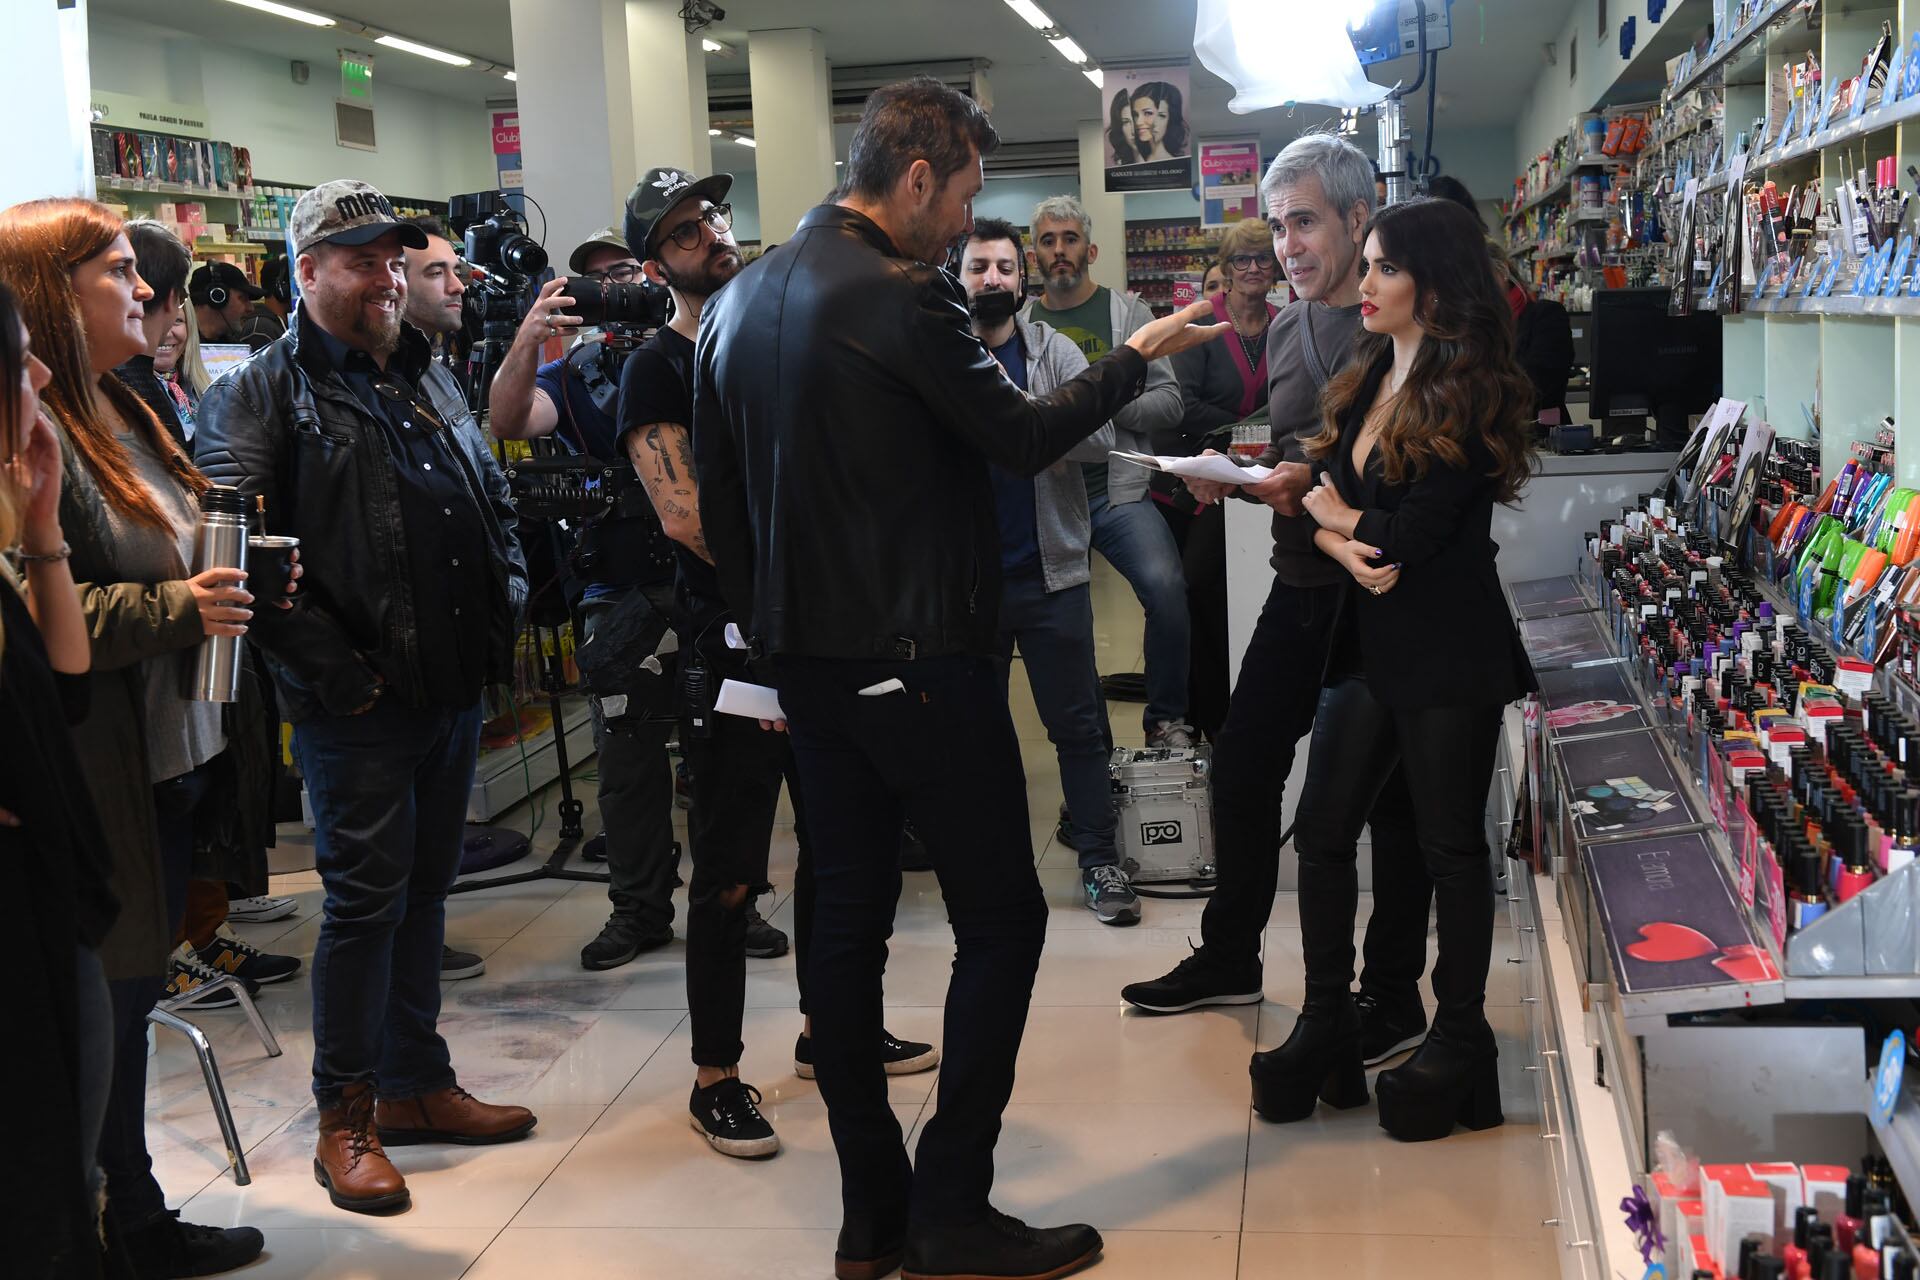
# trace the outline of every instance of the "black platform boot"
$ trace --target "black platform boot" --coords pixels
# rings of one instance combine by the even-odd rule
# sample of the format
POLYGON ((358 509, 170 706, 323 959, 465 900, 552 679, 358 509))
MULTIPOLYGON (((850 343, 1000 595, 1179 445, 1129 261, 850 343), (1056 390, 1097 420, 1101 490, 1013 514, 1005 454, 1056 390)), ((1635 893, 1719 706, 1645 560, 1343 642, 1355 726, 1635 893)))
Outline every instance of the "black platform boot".
POLYGON ((1497 1045, 1484 1011, 1486 979, 1490 962, 1494 905, 1491 869, 1484 846, 1454 855, 1428 852, 1427 864, 1434 881, 1439 950, 1432 980, 1439 1005, 1430 1034, 1405 1064, 1380 1073, 1375 1083, 1381 1127, 1403 1141, 1430 1141, 1448 1136, 1458 1124, 1477 1131, 1504 1123, 1497 1071, 1497 1045))
POLYGON ((1356 867, 1351 857, 1338 862, 1322 862, 1303 847, 1299 863, 1299 895, 1307 994, 1300 1016, 1287 1041, 1274 1050, 1254 1054, 1250 1067, 1254 1108, 1263 1119, 1278 1123, 1298 1122, 1312 1114, 1318 1098, 1341 1110, 1362 1105, 1369 1098, 1360 1048, 1358 1012, 1351 992, 1354 958, 1352 936, 1358 896, 1356 867))

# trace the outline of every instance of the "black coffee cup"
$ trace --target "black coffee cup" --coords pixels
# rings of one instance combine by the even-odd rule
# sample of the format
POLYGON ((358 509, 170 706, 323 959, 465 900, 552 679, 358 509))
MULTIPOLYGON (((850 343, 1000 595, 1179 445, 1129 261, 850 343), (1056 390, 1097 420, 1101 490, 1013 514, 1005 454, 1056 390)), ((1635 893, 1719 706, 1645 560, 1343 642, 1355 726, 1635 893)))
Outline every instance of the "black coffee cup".
POLYGON ((275 535, 255 535, 248 538, 247 570, 248 574, 247 589, 253 596, 256 608, 262 607, 283 597, 291 579, 294 562, 293 556, 300 543, 297 537, 275 535))

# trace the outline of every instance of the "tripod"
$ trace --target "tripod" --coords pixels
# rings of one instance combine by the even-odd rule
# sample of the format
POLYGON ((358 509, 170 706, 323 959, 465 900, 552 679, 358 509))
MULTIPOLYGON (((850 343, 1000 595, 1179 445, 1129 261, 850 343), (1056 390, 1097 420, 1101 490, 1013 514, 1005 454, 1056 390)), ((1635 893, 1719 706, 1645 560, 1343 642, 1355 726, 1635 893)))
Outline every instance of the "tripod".
MULTIPOLYGON (((544 604, 538 598, 530 603, 531 628, 541 665, 541 684, 550 713, 560 798, 558 808, 561 821, 560 839, 544 863, 528 871, 455 882, 448 893, 460 893, 549 879, 609 883, 609 872, 572 869, 567 865, 583 835, 583 806, 573 793, 560 695, 566 687, 560 644, 560 625, 566 620, 565 605, 544 604)), ((483 326, 483 338, 475 344, 470 361, 469 406, 483 430, 488 418, 491 380, 506 346, 512 342, 514 326, 511 322, 489 319, 483 326)), ((566 563, 555 523, 542 521, 554 565, 566 563)), ((558 595, 558 581, 547 588, 558 595)))

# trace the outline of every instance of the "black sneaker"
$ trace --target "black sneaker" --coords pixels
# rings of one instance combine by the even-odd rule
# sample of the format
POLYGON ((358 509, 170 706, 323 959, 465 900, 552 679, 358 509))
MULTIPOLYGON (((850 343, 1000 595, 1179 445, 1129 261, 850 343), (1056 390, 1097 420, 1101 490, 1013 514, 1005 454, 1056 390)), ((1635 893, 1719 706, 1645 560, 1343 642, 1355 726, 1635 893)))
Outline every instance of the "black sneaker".
POLYGON ((781 1148, 777 1135, 757 1108, 762 1096, 758 1089, 735 1078, 726 1078, 705 1089, 695 1087, 690 1096, 690 1124, 717 1152, 738 1158, 762 1158, 774 1155, 781 1148))
POLYGON ((580 856, 584 861, 606 863, 608 840, 606 831, 602 830, 584 842, 580 849, 580 856))
POLYGON ((1360 1044, 1364 1066, 1374 1066, 1416 1047, 1424 1040, 1428 1027, 1424 1009, 1416 997, 1409 1003, 1383 1001, 1372 993, 1363 992, 1355 998, 1360 1020, 1360 1044))
POLYGON ((643 953, 664 946, 673 939, 674 934, 670 926, 649 932, 637 919, 614 912, 597 937, 581 949, 582 968, 592 971, 608 970, 629 963, 643 953))
POLYGON ((200 961, 217 972, 229 973, 259 985, 268 985, 289 980, 298 974, 303 964, 297 957, 267 953, 230 936, 217 934, 212 942, 196 952, 200 961))
POLYGON ((1204 1006, 1258 1004, 1263 1000, 1262 969, 1257 963, 1246 966, 1222 966, 1213 962, 1200 947, 1195 949, 1169 973, 1158 980, 1131 984, 1122 989, 1122 998, 1137 1008, 1156 1013, 1176 1013, 1204 1006))
MULTIPOLYGON (((204 1010, 238 1007, 239 997, 230 985, 207 991, 215 979, 224 976, 201 961, 190 945, 184 943, 171 955, 169 976, 161 994, 162 1001, 180 1000, 184 997, 194 997, 184 1008, 204 1010)), ((238 980, 249 996, 257 994, 257 986, 243 977, 238 980)))
MULTIPOLYGON (((882 1028, 882 1060, 885 1073, 889 1075, 910 1075, 929 1070, 938 1065, 940 1058, 938 1050, 929 1043, 902 1041, 882 1028)), ((815 1075, 811 1052, 810 1036, 802 1034, 797 1038, 794 1053, 794 1074, 803 1079, 814 1079, 815 1075)))
POLYGON ((443 944, 440 977, 444 981, 468 979, 484 975, 486 968, 484 958, 477 954, 459 950, 443 944))
POLYGON ((1002 1277, 1053 1280, 1079 1270, 1098 1256, 1104 1244, 1098 1232, 1086 1223, 1053 1228, 1036 1228, 991 1208, 982 1220, 963 1226, 922 1226, 909 1229, 902 1266, 902 1280, 934 1280, 961 1276, 983 1280, 995 1280, 1002 1277))
POLYGON ((165 1212, 142 1225, 122 1233, 121 1241, 134 1273, 142 1280, 173 1280, 219 1274, 247 1265, 262 1253, 265 1239, 259 1230, 249 1227, 218 1229, 179 1221, 178 1210, 165 1212))
POLYGON ((785 933, 767 922, 754 906, 749 905, 746 913, 745 954, 753 958, 775 958, 786 954, 789 949, 789 939, 785 933))

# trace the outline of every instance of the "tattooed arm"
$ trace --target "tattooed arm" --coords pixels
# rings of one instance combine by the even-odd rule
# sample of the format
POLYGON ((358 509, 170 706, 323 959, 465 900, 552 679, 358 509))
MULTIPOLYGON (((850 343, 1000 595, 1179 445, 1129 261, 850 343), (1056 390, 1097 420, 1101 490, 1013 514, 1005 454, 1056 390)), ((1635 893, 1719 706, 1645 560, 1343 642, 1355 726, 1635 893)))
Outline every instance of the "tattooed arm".
POLYGON ((682 423, 660 422, 634 427, 622 439, 636 473, 645 488, 668 536, 712 565, 713 558, 703 537, 689 433, 682 423))

